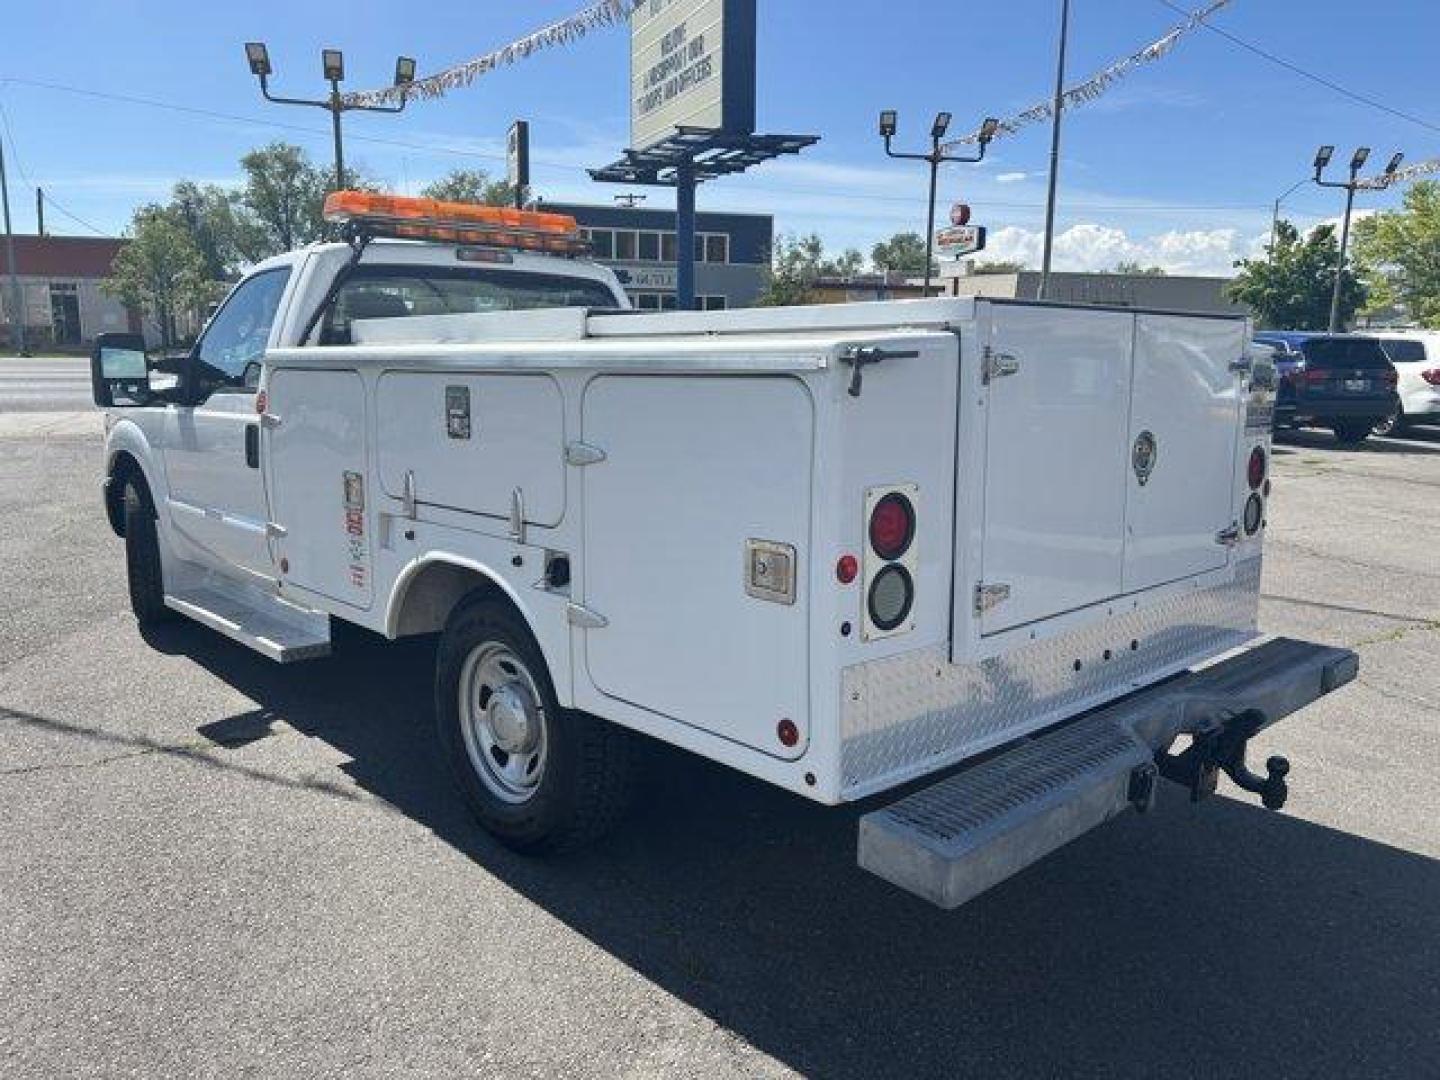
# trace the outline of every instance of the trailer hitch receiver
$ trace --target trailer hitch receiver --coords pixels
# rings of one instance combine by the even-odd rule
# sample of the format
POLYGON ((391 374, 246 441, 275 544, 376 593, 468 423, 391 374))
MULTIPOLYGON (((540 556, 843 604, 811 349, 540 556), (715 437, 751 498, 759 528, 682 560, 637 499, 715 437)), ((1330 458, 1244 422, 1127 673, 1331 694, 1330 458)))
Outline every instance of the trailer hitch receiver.
POLYGON ((1192 803, 1216 792, 1219 773, 1223 771, 1241 789, 1260 796, 1266 809, 1280 810, 1288 798, 1287 776, 1291 768, 1288 760, 1280 756, 1272 756, 1266 760, 1266 775, 1262 777, 1248 768, 1245 758, 1248 740, 1266 724, 1264 714, 1255 709, 1237 713, 1226 711, 1210 717, 1192 732, 1193 744, 1180 754, 1157 753, 1157 765, 1161 775, 1190 789, 1192 803))

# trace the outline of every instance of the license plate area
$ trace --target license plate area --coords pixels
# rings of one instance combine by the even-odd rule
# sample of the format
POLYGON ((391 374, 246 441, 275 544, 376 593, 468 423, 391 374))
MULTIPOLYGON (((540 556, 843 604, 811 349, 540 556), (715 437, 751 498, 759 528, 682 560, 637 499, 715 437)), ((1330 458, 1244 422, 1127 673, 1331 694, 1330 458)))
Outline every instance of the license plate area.
POLYGON ((1348 392, 1366 392, 1370 390, 1371 386, 1369 379, 1352 379, 1343 379, 1343 389, 1348 392))

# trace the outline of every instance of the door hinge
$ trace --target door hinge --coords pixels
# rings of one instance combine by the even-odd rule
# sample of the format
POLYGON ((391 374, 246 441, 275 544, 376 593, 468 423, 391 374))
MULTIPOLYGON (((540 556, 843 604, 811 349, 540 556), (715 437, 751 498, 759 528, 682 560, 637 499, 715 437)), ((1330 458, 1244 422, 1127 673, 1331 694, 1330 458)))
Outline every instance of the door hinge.
POLYGON ((526 531, 523 492, 521 488, 517 487, 512 490, 509 519, 509 536, 516 542, 522 544, 526 543, 526 531))
POLYGON ((1215 542, 1221 546, 1230 547, 1236 545, 1240 539, 1240 530, 1238 524, 1232 524, 1232 525, 1218 532, 1215 536, 1215 542))
POLYGON ((571 602, 567 606, 567 620, 571 625, 584 629, 598 629, 608 626, 608 619, 596 612, 579 604, 571 602))
POLYGON ((982 355, 982 380, 986 385, 995 379, 1015 374, 1020 370, 1020 362, 1018 358, 1010 354, 995 352, 988 344, 984 349, 982 355))
POLYGON ((282 419, 280 415, 269 412, 260 414, 259 420, 263 427, 273 429, 278 427, 282 424, 282 419))
POLYGON ((977 615, 983 614, 1009 599, 1011 594, 1011 585, 1003 583, 980 583, 975 586, 974 599, 974 610, 977 615))
POLYGON ((283 538, 288 535, 288 531, 284 526, 272 521, 265 523, 265 531, 268 538, 277 539, 283 538))
POLYGON ((402 513, 405 518, 412 520, 417 519, 417 502, 415 476, 413 470, 408 470, 404 473, 402 492, 402 513))
POLYGON ((595 446, 579 441, 566 444, 565 451, 565 460, 568 465, 580 467, 596 464, 607 460, 605 451, 595 446))

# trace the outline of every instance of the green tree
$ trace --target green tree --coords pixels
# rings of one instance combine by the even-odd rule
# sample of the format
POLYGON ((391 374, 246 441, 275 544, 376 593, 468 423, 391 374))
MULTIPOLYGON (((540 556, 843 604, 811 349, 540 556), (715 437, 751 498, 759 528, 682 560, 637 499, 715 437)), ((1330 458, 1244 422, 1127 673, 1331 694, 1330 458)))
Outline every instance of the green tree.
POLYGON ((819 266, 821 276, 852 277, 862 272, 865 262, 863 254, 858 249, 848 248, 839 257, 822 259, 819 266))
MULTIPOLYGON (((301 147, 281 142, 275 142, 246 154, 240 161, 246 177, 238 199, 253 223, 256 251, 249 257, 253 260, 288 251, 321 238, 327 233, 322 211, 325 197, 333 188, 333 170, 315 165, 301 147)), ((344 176, 346 189, 375 190, 376 185, 357 170, 347 168, 344 176)))
POLYGON ((515 190, 508 182, 501 180, 492 180, 486 171, 475 169, 456 169, 421 189, 422 196, 440 200, 468 202, 491 206, 514 206, 515 190))
POLYGON ((173 187, 169 208, 191 236, 202 256, 207 277, 214 281, 234 279, 246 264, 256 261, 265 254, 265 241, 258 224, 242 203, 240 193, 212 184, 199 184, 184 179, 173 187))
MULTIPOLYGON (((889 240, 876 244, 872 250, 871 259, 876 268, 883 272, 900 274, 909 277, 924 276, 926 268, 926 246, 924 238, 917 232, 904 232, 893 235, 889 240)), ((938 272, 938 266, 932 262, 932 272, 938 272)))
POLYGON ((1001 274, 1012 274, 1021 272, 1025 270, 1024 262, 1005 260, 997 260, 988 262, 977 263, 973 268, 972 273, 978 275, 1001 274))
POLYGON ((816 281, 822 276, 824 258, 823 245, 818 235, 811 234, 803 237, 781 236, 776 242, 761 294, 757 301, 758 306, 793 306, 810 302, 816 281))
POLYGON ((1157 265, 1146 267, 1137 261, 1129 260, 1121 260, 1109 273, 1133 276, 1165 276, 1166 272, 1163 268, 1157 265))
POLYGON ((1368 309, 1373 310, 1391 306, 1403 306, 1411 319, 1426 327, 1440 328, 1440 182, 1422 181, 1416 183, 1405 193, 1402 210, 1377 214, 1360 220, 1355 227, 1355 244, 1357 259, 1370 290, 1368 309))
MULTIPOLYGON (((1241 260, 1235 264, 1240 272, 1226 290, 1227 298, 1249 306, 1263 327, 1300 330, 1323 330, 1328 328, 1330 302, 1338 258, 1338 246, 1332 225, 1319 226, 1302 239, 1292 223, 1281 220, 1277 225, 1274 243, 1267 248, 1267 258, 1241 260)), ((1365 299, 1365 289, 1348 268, 1342 280, 1340 315, 1342 325, 1348 324, 1365 299)))
POLYGON ((110 276, 102 284, 102 289, 128 306, 145 312, 159 325, 163 345, 168 347, 177 341, 177 320, 182 313, 202 310, 213 294, 213 285, 206 273, 204 256, 178 215, 170 208, 150 204, 135 211, 129 231, 129 241, 120 250, 113 262, 110 276))

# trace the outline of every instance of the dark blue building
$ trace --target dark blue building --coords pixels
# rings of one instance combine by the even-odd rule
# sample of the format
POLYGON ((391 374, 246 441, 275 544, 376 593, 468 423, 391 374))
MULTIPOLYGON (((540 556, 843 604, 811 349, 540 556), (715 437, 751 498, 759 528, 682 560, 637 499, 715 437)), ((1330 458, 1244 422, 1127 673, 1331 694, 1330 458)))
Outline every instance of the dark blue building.
MULTIPOLYGON (((675 213, 671 210, 603 205, 546 202, 536 208, 573 215, 592 244, 595 258, 614 270, 638 308, 667 311, 675 307, 676 286, 675 213)), ((763 287, 773 241, 773 219, 770 215, 699 212, 695 248, 697 304, 706 310, 752 306, 763 287)))

